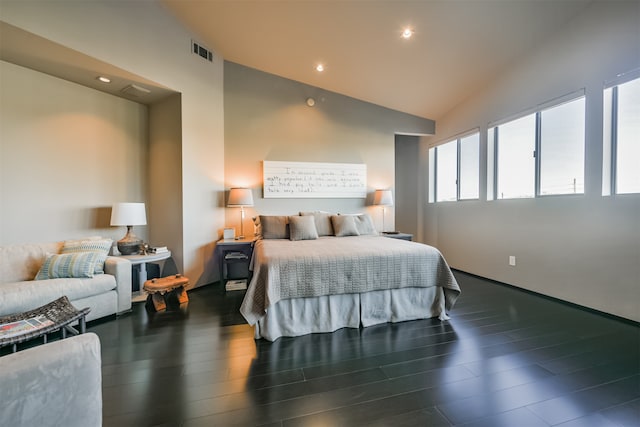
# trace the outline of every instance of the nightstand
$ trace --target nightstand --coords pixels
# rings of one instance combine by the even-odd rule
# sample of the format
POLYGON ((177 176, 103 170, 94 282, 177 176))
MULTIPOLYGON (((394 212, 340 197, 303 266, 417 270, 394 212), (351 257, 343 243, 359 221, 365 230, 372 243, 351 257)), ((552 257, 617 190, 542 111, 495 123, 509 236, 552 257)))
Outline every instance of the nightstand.
POLYGON ((254 239, 251 238, 237 240, 233 239, 222 239, 217 242, 215 251, 219 251, 219 256, 220 262, 219 267, 220 281, 222 286, 222 290, 226 292, 226 284, 229 279, 245 279, 249 282, 250 276, 249 265, 252 255, 254 239))
POLYGON ((141 254, 129 255, 120 255, 119 257, 129 260, 132 265, 132 273, 135 274, 137 269, 137 283, 132 279, 132 302, 142 302, 146 301, 146 294, 143 290, 144 283, 147 279, 147 268, 146 264, 158 261, 162 261, 171 257, 171 252, 168 251, 163 253, 142 255, 141 254))
POLYGON ((391 233, 393 232, 383 232, 382 231, 381 236, 398 239, 410 241, 412 241, 413 236, 412 234, 397 232, 391 233))

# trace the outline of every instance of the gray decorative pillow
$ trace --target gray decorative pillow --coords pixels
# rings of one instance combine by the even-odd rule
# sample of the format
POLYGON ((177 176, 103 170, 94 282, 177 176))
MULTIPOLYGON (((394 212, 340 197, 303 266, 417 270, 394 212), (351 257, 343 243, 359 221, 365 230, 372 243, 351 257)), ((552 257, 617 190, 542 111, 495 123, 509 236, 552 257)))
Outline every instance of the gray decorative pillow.
POLYGON ((350 236, 358 236, 359 234, 356 224, 355 219, 353 215, 332 215, 331 219, 334 230, 337 237, 350 236))
POLYGON ((269 216, 261 215, 259 216, 262 235, 263 239, 289 239, 290 234, 289 230, 288 217, 286 216, 269 216))
POLYGON ((371 217, 368 213, 363 213, 365 214, 354 215, 354 218, 359 235, 376 235, 378 234, 376 230, 371 217))
POLYGON ((290 236, 290 240, 294 241, 303 240, 314 240, 318 238, 318 234, 316 228, 315 221, 313 216, 290 216, 289 219, 290 236))
POLYGON ((300 216, 313 216, 315 221, 315 226, 319 237, 320 236, 330 236, 334 235, 333 224, 332 226, 331 218, 332 214, 328 212, 316 211, 311 212, 300 212, 300 216))

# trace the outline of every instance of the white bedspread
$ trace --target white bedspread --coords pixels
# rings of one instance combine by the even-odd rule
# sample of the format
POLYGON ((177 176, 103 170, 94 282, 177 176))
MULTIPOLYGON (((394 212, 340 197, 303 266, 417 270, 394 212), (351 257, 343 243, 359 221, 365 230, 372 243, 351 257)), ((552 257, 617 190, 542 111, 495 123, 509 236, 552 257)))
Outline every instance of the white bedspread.
POLYGON ((423 244, 379 236, 354 236, 350 237, 322 237, 316 240, 293 241, 276 239, 272 240, 259 240, 254 247, 253 277, 240 310, 249 324, 253 325, 263 317, 268 309, 279 301, 285 299, 313 297, 329 295, 355 294, 388 289, 441 287, 444 292, 446 310, 450 309, 460 293, 460 289, 445 260, 437 249, 423 244))

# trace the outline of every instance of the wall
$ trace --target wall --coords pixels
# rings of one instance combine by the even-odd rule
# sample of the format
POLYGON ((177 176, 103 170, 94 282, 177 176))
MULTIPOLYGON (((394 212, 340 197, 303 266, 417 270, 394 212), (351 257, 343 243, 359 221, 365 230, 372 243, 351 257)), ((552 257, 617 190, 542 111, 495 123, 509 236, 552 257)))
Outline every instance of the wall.
MULTIPOLYGON (((253 230, 250 217, 256 214, 294 214, 301 210, 320 210, 348 213, 370 210, 378 228, 382 227, 382 212, 371 208, 372 194, 376 188, 393 188, 395 179, 394 148, 394 134, 398 132, 428 134, 434 131, 433 121, 398 112, 229 62, 225 62, 224 102, 225 114, 225 167, 226 187, 247 186, 253 189, 255 207, 247 210, 247 219, 244 225, 245 230, 253 230), (370 193, 367 199, 262 199, 262 160, 316 162, 361 163, 367 164, 367 183, 370 193), (309 107, 305 101, 312 96, 316 102, 314 107, 309 107)), ((239 228, 239 209, 230 208, 227 212, 226 225, 239 228)), ((393 229, 394 209, 388 208, 386 218, 387 226, 393 229)), ((224 194, 221 203, 227 200, 224 194)))
MULTIPOLYGON (((182 232, 182 241, 167 242, 171 249, 182 254, 183 260, 178 269, 186 274, 194 283, 201 284, 209 274, 208 267, 213 245, 224 222, 224 211, 215 195, 224 189, 224 162, 223 58, 216 56, 212 64, 191 53, 190 40, 195 37, 187 31, 157 2, 117 2, 105 0, 85 1, 62 0, 57 2, 43 1, 3 1, 0 19, 8 23, 156 82, 181 94, 181 183, 182 200, 181 209, 182 223, 171 224, 182 232)), ((129 181, 130 185, 140 185, 146 178, 142 175, 129 181)), ((174 206, 174 198, 168 196, 164 202, 165 206, 174 206)))
MULTIPOLYGON (((9 63, 0 60, 0 173, 0 244, 53 241, 97 235, 121 239, 125 233, 124 227, 110 227, 110 208, 115 201, 144 201, 146 192, 146 177, 147 154, 147 110, 145 106, 9 63)), ((146 227, 135 227, 135 233, 146 238, 146 227)))
POLYGON ((566 27, 515 64, 482 92, 474 95, 438 122, 438 131, 435 137, 421 139, 422 182, 428 182, 427 151, 430 145, 474 127, 481 128, 481 201, 426 204, 423 219, 426 242, 439 247, 452 267, 640 322, 640 195, 605 197, 600 196, 602 175, 602 84, 619 74, 640 67, 638 44, 640 37, 640 4, 636 2, 594 2, 578 17, 567 23, 566 27), (539 199, 486 201, 486 124, 581 88, 586 89, 586 190, 583 196, 548 197, 539 199), (516 255, 516 267, 508 266, 508 255, 516 255))
POLYGON ((421 208, 419 180, 416 178, 420 176, 420 145, 418 136, 396 135, 395 142, 395 172, 396 188, 394 204, 400 208, 396 210, 396 230, 414 235, 414 239, 419 241, 421 239, 420 214, 421 208))
POLYGON ((147 198, 149 214, 148 222, 152 225, 149 231, 149 243, 156 246, 169 246, 172 250, 172 258, 177 265, 183 265, 183 253, 180 247, 175 248, 172 242, 180 242, 184 241, 183 228, 174 226, 183 223, 182 160, 182 138, 181 95, 177 94, 151 105, 149 109, 149 148, 148 175, 149 189, 147 198))

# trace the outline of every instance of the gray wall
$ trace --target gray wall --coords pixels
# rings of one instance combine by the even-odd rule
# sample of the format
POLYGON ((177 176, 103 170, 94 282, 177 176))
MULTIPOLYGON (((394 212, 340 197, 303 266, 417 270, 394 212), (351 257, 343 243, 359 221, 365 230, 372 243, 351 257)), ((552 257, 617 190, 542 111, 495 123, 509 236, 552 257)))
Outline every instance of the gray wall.
MULTIPOLYGON (((604 82, 640 66, 639 2, 594 2, 579 16, 566 24, 565 28, 515 64, 481 93, 476 94, 438 122, 437 136, 421 140, 422 183, 428 182, 427 151, 430 145, 475 127, 481 129, 481 200, 477 201, 426 204, 422 219, 425 229, 425 242, 438 246, 453 267, 479 275, 634 320, 640 321, 640 195, 601 197, 602 167, 602 93, 604 82), (581 88, 586 89, 586 191, 584 196, 547 197, 535 199, 486 201, 486 129, 489 122, 506 117, 581 88), (516 256, 517 265, 511 268, 507 262, 510 255, 516 256)), ((421 191, 426 196, 426 184, 421 191)))
POLYGON ((395 140, 395 173, 396 185, 394 197, 394 203, 396 207, 396 217, 395 230, 403 232, 413 234, 415 240, 420 240, 420 220, 421 205, 419 196, 420 190, 418 177, 420 176, 420 139, 418 136, 396 135, 395 140))
MULTIPOLYGON (((350 213, 367 211, 371 213, 378 229, 382 227, 382 211, 370 206, 373 191, 378 188, 393 188, 395 179, 394 146, 394 134, 398 132, 428 134, 434 131, 433 121, 398 112, 225 61, 224 98, 225 124, 225 173, 226 187, 247 186, 253 189, 255 207, 247 210, 247 219, 244 224, 245 232, 252 229, 250 217, 256 214, 294 214, 301 210, 321 210, 350 213), (283 161, 360 163, 367 164, 367 180, 369 195, 366 199, 262 199, 262 160, 283 161), (312 96, 316 101, 315 107, 308 107, 305 100, 312 96)), ((239 228, 239 209, 228 208, 226 218, 227 226, 239 228)), ((389 228, 393 228, 394 208, 389 208, 385 219, 389 228)))
POLYGON ((150 106, 149 111, 149 128, 148 177, 149 187, 147 200, 148 208, 148 222, 152 225, 149 230, 149 242, 156 246, 166 246, 171 248, 173 261, 178 265, 183 266, 184 254, 181 245, 175 244, 184 240, 183 229, 179 224, 183 223, 182 160, 182 139, 181 94, 175 94, 150 106))

